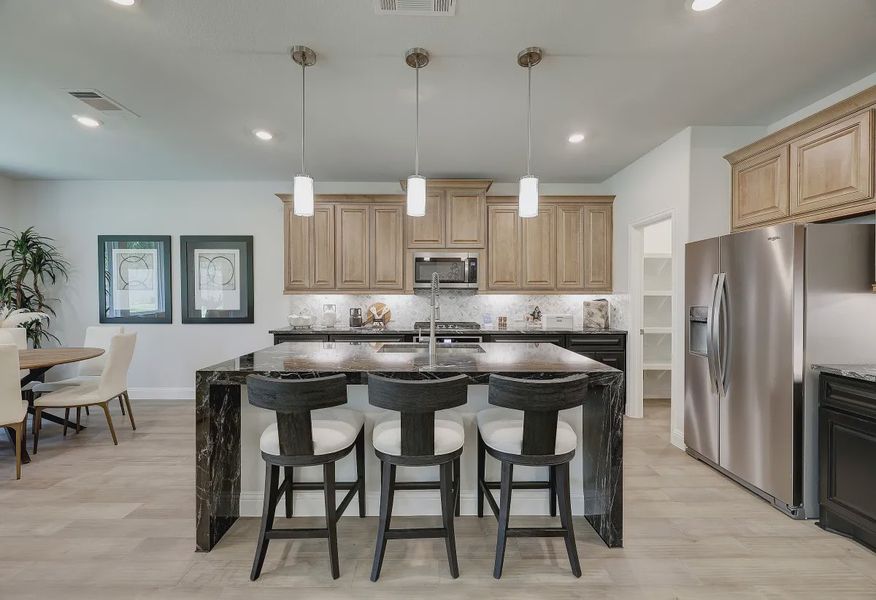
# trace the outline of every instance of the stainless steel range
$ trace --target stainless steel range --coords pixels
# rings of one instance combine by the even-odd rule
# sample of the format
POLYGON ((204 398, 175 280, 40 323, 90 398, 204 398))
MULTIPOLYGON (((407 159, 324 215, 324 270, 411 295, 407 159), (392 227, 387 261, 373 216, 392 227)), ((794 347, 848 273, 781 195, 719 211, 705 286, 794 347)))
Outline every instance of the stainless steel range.
MULTIPOLYGON (((482 336, 479 335, 480 325, 474 322, 452 321, 436 321, 435 327, 437 342, 442 344, 461 343, 478 343, 482 342, 482 336)), ((419 332, 413 341, 417 342, 424 342, 428 340, 428 335, 430 323, 426 321, 414 323, 414 328, 419 332)))

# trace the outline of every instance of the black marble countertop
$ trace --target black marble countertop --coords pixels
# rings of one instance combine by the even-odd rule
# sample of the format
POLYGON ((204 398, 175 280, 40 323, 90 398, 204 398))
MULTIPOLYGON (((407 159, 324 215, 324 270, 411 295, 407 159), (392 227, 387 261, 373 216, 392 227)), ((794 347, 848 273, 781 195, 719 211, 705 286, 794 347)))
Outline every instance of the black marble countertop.
MULTIPOLYGON (((589 335, 612 334, 626 334, 627 330, 607 329, 569 329, 553 330, 531 329, 509 329, 482 328, 480 329, 446 329, 436 330, 436 333, 455 335, 472 335, 481 334, 486 335, 501 334, 524 335, 561 335, 574 334, 589 335)), ((328 328, 315 326, 307 329, 293 328, 288 326, 286 327, 269 330, 269 334, 325 334, 329 335, 338 334, 390 335, 395 334, 402 334, 406 335, 422 333, 428 333, 428 328, 420 330, 412 328, 398 328, 388 327, 383 329, 368 327, 355 328, 347 327, 336 327, 328 328)))
POLYGON ((819 371, 832 374, 861 380, 876 383, 876 364, 813 364, 812 368, 819 371))
POLYGON ((429 364, 428 350, 423 344, 371 342, 286 342, 201 369, 200 373, 232 373, 239 375, 250 373, 343 373, 425 374, 433 372, 476 375, 494 373, 532 375, 555 373, 621 373, 618 370, 550 343, 484 343, 468 345, 481 347, 484 352, 472 352, 469 348, 439 347, 435 366, 429 364), (411 351, 380 352, 383 345, 411 351))

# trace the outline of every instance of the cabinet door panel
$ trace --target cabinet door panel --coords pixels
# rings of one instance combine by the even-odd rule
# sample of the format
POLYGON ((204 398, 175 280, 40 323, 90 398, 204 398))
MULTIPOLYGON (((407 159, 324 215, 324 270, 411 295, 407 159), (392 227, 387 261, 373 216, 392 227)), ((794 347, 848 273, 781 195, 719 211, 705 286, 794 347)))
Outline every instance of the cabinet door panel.
POLYGON ((517 212, 517 207, 512 205, 495 205, 488 207, 488 287, 492 289, 520 289, 520 227, 517 212))
POLYGON ((483 248, 485 244, 485 228, 486 202, 485 193, 448 190, 447 195, 447 248, 483 248))
POLYGON ((428 192, 426 198, 426 214, 421 217, 406 217, 407 237, 407 248, 442 248, 445 244, 445 192, 428 192))
POLYGON ((376 289, 402 289, 404 276, 403 259, 403 228, 404 208, 400 205, 373 205, 371 209, 371 248, 370 287, 376 289))
POLYGON ((555 231, 555 207, 542 205, 536 217, 521 219, 522 235, 522 252, 521 256, 522 272, 522 284, 524 288, 554 289, 556 281, 556 257, 557 249, 552 239, 555 231))
POLYGON ((871 129, 872 113, 867 111, 810 134, 791 143, 790 148, 791 177, 790 184, 790 211, 792 215, 839 206, 873 197, 873 159, 871 129))
POLYGON ((586 289, 596 291, 612 291, 612 243, 613 238, 612 207, 603 205, 584 206, 584 285, 586 289))
POLYGON ((335 233, 334 206, 316 206, 314 211, 312 233, 313 267, 312 271, 311 284, 312 288, 319 288, 330 289, 335 287, 335 233))
POLYGON ((740 162, 732 167, 732 227, 736 228, 763 223, 789 216, 789 151, 787 145, 781 147, 769 150, 740 162))
POLYGON ((579 206, 557 206, 557 277, 556 284, 559 289, 580 289, 584 287, 584 253, 583 230, 583 209, 579 206))
POLYGON ((286 232, 284 286, 286 291, 310 288, 311 282, 311 266, 312 262, 311 243, 311 224, 309 218, 294 215, 291 203, 287 203, 284 207, 286 232))
POLYGON ((347 205, 342 204, 336 206, 336 232, 337 248, 336 267, 337 287, 341 289, 367 289, 369 285, 369 212, 368 206, 360 205, 347 205))

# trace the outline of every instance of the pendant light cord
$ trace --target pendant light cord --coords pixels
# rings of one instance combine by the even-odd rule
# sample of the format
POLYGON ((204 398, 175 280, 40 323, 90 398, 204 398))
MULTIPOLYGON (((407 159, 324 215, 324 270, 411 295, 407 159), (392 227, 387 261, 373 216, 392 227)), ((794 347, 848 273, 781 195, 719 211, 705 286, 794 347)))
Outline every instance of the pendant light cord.
POLYGON ((415 176, 419 176, 419 72, 420 68, 419 63, 419 59, 418 57, 415 70, 416 74, 415 78, 416 98, 415 121, 416 119, 415 130, 415 176))
POLYGON ((306 175, 305 166, 305 117, 306 87, 305 73, 306 69, 304 62, 307 60, 302 61, 302 103, 301 126, 301 174, 306 175))
POLYGON ((527 150, 527 177, 531 177, 531 72, 532 66, 531 61, 527 66, 528 90, 527 89, 528 99, 527 122, 527 133, 528 137, 527 150))

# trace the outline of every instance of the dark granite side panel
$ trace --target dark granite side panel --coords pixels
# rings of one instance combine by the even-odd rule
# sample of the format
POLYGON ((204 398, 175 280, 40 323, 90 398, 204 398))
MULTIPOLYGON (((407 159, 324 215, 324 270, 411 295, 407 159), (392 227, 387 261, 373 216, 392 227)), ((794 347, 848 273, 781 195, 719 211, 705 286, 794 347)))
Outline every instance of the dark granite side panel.
POLYGON ((220 373, 198 372, 196 382, 196 545, 198 551, 210 551, 239 516, 240 481, 241 472, 240 453, 241 385, 216 383, 220 373))
POLYGON ((585 499, 585 517, 594 529, 609 547, 623 547, 623 432, 625 405, 625 398, 622 392, 624 379, 620 373, 590 373, 590 392, 592 396, 583 406, 582 444, 583 458, 583 483, 585 499))

